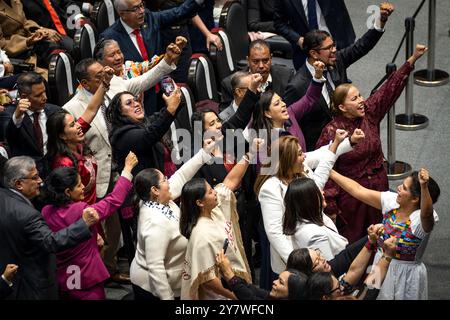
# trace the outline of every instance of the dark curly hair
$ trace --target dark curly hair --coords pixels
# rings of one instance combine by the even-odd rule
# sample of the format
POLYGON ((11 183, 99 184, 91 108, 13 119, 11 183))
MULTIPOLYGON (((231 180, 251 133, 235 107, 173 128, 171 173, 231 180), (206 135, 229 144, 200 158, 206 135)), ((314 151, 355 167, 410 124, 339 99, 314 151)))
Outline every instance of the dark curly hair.
POLYGON ((72 191, 76 186, 80 180, 77 170, 71 167, 61 167, 52 171, 48 176, 45 183, 44 188, 44 198, 46 203, 59 207, 65 206, 73 201, 70 198, 64 191, 68 188, 72 191))

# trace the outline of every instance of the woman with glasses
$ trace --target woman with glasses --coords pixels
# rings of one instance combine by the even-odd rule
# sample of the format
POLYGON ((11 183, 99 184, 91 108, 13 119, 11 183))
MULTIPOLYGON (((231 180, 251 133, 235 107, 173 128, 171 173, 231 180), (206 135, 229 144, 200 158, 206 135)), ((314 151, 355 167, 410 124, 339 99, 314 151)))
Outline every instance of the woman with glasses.
MULTIPOLYGON (((357 128, 363 130, 366 136, 365 142, 355 147, 353 151, 346 154, 336 161, 335 170, 357 181, 370 189, 384 191, 388 189, 388 184, 386 171, 383 166, 384 159, 380 136, 380 123, 400 95, 406 85, 408 76, 414 67, 414 63, 428 50, 425 46, 417 45, 413 54, 398 71, 394 72, 380 88, 365 101, 357 87, 351 84, 343 84, 337 87, 332 98, 332 108, 336 116, 323 129, 320 137, 316 145, 317 148, 328 143, 333 136, 336 129, 344 129, 352 133, 357 128)), ((352 243, 363 237, 368 225, 378 223, 383 219, 380 210, 373 208, 354 198, 345 192, 338 186, 331 182, 325 188, 325 195, 328 206, 325 213, 336 218, 336 223, 339 227, 340 233, 352 243)))
POLYGON ((395 255, 396 239, 391 238, 384 241, 383 246, 383 258, 378 261, 376 265, 372 266, 371 271, 365 279, 362 287, 358 288, 357 286, 365 272, 368 263, 368 259, 351 265, 361 271, 357 272, 351 269, 343 276, 336 278, 332 272, 326 271, 319 271, 315 272, 307 279, 305 296, 309 300, 339 300, 344 299, 375 300, 379 294, 380 288, 385 280, 391 261, 395 255))
POLYGON ((137 155, 140 160, 138 165, 134 168, 133 173, 135 175, 142 170, 148 168, 156 168, 166 174, 164 159, 165 147, 160 141, 169 129, 171 124, 175 118, 179 106, 181 101, 181 93, 178 88, 168 96, 165 94, 161 95, 166 104, 166 108, 148 117, 145 116, 145 112, 138 98, 134 96, 129 92, 123 92, 116 94, 109 104, 107 116, 112 125, 112 129, 110 135, 110 140, 113 151, 113 158, 117 163, 119 169, 123 168, 125 158, 128 152, 132 151, 137 155))
POLYGON ((46 128, 48 136, 47 149, 48 151, 46 156, 48 165, 50 170, 60 167, 74 167, 80 175, 82 184, 84 185, 84 201, 89 204, 95 203, 96 199, 96 180, 97 164, 95 158, 84 144, 85 136, 86 132, 90 129, 90 125, 97 113, 103 101, 103 97, 108 90, 110 82, 114 74, 114 69, 104 66, 101 83, 82 115, 77 120, 67 111, 63 109, 55 113, 47 119, 46 128))
POLYGON ((130 268, 130 276, 136 300, 172 300, 180 297, 182 271, 188 239, 181 235, 179 226, 180 212, 178 205, 174 202, 180 195, 183 187, 187 181, 191 180, 200 167, 211 158, 210 152, 214 146, 212 139, 206 139, 203 148, 168 179, 160 170, 151 168, 140 171, 135 178, 134 186, 137 197, 139 210, 136 253, 130 268))
MULTIPOLYGON (((426 300, 428 296, 427 285, 427 271, 422 259, 431 233, 439 218, 433 206, 440 196, 440 189, 438 185, 429 175, 428 171, 423 168, 419 172, 415 171, 397 188, 397 193, 388 191, 384 192, 368 189, 357 182, 333 171, 330 177, 351 196, 368 205, 382 211, 384 231, 382 235, 382 240, 394 236, 397 240, 394 258, 389 269, 386 279, 380 292, 379 299, 396 300, 426 300)), ((381 252, 377 251, 374 261, 381 259, 381 252)))
MULTIPOLYGON (((84 185, 80 176, 74 167, 61 167, 54 170, 47 177, 44 190, 46 206, 42 209, 42 215, 51 230, 55 232, 65 228, 81 217, 84 211, 94 209, 98 212, 100 221, 105 219, 118 210, 124 202, 128 193, 132 188, 132 178, 131 171, 138 161, 135 155, 130 152, 126 159, 124 169, 112 192, 99 202, 92 204, 88 204, 84 196, 84 185)), ((91 239, 56 254, 57 278, 61 298, 71 300, 105 300, 104 281, 110 276, 103 262, 97 246, 97 228, 91 228, 91 239), (73 281, 74 276, 78 276, 77 281, 73 281)))

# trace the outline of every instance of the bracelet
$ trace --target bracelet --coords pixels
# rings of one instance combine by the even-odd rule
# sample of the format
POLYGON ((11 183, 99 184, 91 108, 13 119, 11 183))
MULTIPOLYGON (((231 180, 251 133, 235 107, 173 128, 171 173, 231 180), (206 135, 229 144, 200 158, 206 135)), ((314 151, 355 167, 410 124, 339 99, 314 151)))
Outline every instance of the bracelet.
POLYGON ((242 158, 248 163, 250 164, 250 160, 248 155, 246 154, 244 154, 242 158))
POLYGON ((380 259, 380 260, 384 258, 386 261, 390 263, 392 261, 392 257, 387 256, 383 253, 380 259))
POLYGON ((368 239, 366 243, 365 242, 365 247, 370 251, 376 251, 377 246, 376 243, 371 243, 369 239, 368 239))

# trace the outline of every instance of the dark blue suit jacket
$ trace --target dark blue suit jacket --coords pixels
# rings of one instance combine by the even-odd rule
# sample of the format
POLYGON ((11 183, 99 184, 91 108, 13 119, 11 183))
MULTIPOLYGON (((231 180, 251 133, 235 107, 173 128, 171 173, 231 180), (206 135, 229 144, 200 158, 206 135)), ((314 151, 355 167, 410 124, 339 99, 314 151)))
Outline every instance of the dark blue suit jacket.
MULTIPOLYGON (((162 48, 162 38, 160 34, 160 29, 175 23, 179 20, 193 17, 200 7, 194 0, 187 0, 181 6, 167 10, 156 12, 152 12, 146 9, 145 14, 145 23, 141 28, 141 32, 148 55, 149 59, 154 56, 165 52, 165 48, 162 48)), ((126 60, 140 62, 144 60, 135 46, 119 19, 111 26, 102 32, 99 38, 113 39, 117 41, 126 60)), ((152 87, 146 94, 144 99, 145 103, 145 109, 147 116, 158 110, 155 90, 152 87)))
MULTIPOLYGON (((291 44, 293 48, 293 58, 295 70, 298 70, 303 64, 307 56, 302 52, 297 43, 298 39, 310 31, 307 18, 301 0, 275 0, 274 17, 274 25, 277 33, 287 39, 291 44)), ((345 48, 354 43, 356 37, 347 9, 343 0, 317 0, 321 9, 324 18, 333 38, 337 45, 337 49, 345 48)))

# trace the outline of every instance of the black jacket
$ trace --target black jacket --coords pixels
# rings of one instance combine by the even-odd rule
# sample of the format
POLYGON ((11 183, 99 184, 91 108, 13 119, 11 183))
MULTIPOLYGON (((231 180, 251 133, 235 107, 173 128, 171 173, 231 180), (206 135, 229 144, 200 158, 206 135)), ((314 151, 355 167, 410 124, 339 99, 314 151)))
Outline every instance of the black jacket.
MULTIPOLYGON (((308 22, 301 0, 276 0, 274 10, 274 26, 277 34, 281 35, 291 43, 293 50, 293 60, 296 71, 303 65, 306 58, 305 54, 301 50, 297 43, 298 39, 310 31, 308 22)), ((343 0, 317 0, 327 25, 336 44, 338 49, 350 46, 355 40, 355 35, 350 17, 345 4, 343 0)))
MULTIPOLYGON (((383 34, 375 29, 371 29, 364 34, 355 44, 336 52, 336 64, 333 69, 329 68, 331 78, 336 87, 341 84, 349 82, 347 75, 347 68, 364 56, 377 44, 383 34)), ((319 101, 311 112, 304 116, 300 122, 300 126, 304 134, 307 148, 307 152, 315 150, 315 146, 323 128, 332 119, 332 115, 330 109, 322 95, 319 101)), ((284 102, 289 106, 304 96, 312 79, 312 76, 305 63, 298 71, 292 80, 287 86, 284 96, 284 102)))
POLYGON ((4 299, 10 295, 12 293, 13 289, 1 278, 0 279, 0 300, 4 299))
MULTIPOLYGON (((24 155, 29 156, 35 160, 37 168, 42 178, 45 178, 45 167, 43 161, 43 153, 39 149, 36 143, 36 139, 31 118, 25 113, 21 126, 17 128, 12 119, 17 105, 11 105, 6 108, 5 112, 9 118, 9 120, 6 129, 6 138, 10 151, 11 157, 24 155)), ((53 114, 61 109, 60 107, 52 104, 46 104, 44 109, 47 119, 53 114)))
POLYGON ((110 140, 113 152, 113 157, 118 165, 119 173, 123 169, 126 157, 130 151, 135 153, 139 161, 132 173, 134 176, 142 170, 148 168, 156 168, 164 172, 163 147, 159 142, 164 135, 169 129, 175 117, 165 108, 151 116, 146 126, 140 126, 131 122, 118 128, 113 128, 110 136, 110 140))
MULTIPOLYGON (((272 64, 271 68, 272 84, 272 90, 278 94, 278 95, 283 96, 285 92, 286 87, 291 80, 294 76, 294 71, 290 68, 283 65, 272 64)), ((230 105, 234 98, 231 83, 232 74, 222 80, 221 85, 221 101, 219 106, 219 110, 222 111, 230 105)))
POLYGON ((0 188, 0 270, 4 270, 7 264, 13 263, 19 266, 18 271, 13 280, 13 292, 7 299, 32 300, 57 299, 56 264, 56 259, 54 253, 70 248, 81 242, 91 238, 91 233, 85 222, 81 219, 70 226, 58 232, 53 232, 49 228, 39 211, 33 208, 23 197, 8 189, 0 188))

